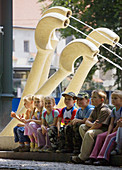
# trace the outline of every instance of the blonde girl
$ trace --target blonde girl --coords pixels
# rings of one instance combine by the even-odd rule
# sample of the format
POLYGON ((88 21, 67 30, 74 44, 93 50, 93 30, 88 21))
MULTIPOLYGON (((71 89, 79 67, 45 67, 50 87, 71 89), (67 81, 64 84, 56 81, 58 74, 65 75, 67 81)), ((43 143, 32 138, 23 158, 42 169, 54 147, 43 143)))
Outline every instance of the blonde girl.
POLYGON ((40 126, 41 127, 42 122, 41 117, 42 119, 42 114, 45 110, 44 108, 44 104, 43 99, 45 98, 41 95, 35 95, 34 98, 34 106, 35 108, 32 116, 31 119, 26 120, 25 123, 25 132, 24 134, 29 136, 31 142, 30 145, 30 151, 34 152, 38 151, 37 135, 37 130, 40 126))
POLYGON ((25 120, 29 119, 32 115, 34 107, 33 100, 33 96, 31 95, 27 95, 29 96, 25 96, 23 99, 24 101, 24 105, 27 110, 26 111, 25 116, 24 114, 17 116, 15 112, 11 112, 11 117, 15 118, 21 122, 22 123, 18 123, 17 126, 15 126, 13 130, 14 132, 14 138, 15 142, 19 142, 19 147, 18 147, 14 149, 13 150, 13 151, 18 152, 23 150, 24 149, 25 151, 29 151, 30 149, 30 141, 27 135, 24 135, 24 130, 25 130, 24 126, 25 124, 23 123, 23 119, 25 120))
POLYGON ((43 149, 40 150, 39 151, 43 152, 48 151, 51 147, 51 145, 48 133, 50 128, 55 127, 56 127, 57 123, 57 120, 59 112, 56 110, 54 110, 55 103, 55 99, 51 96, 46 97, 44 99, 44 103, 46 111, 42 114, 42 123, 41 128, 39 128, 37 129, 38 141, 38 146, 41 146, 39 147, 43 149))

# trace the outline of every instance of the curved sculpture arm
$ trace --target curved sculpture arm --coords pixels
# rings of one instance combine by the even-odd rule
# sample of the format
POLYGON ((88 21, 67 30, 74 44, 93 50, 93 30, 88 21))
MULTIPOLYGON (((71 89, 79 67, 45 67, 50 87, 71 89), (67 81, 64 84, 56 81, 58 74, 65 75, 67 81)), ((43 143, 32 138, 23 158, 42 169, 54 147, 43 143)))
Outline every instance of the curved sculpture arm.
MULTIPOLYGON (((68 86, 65 92, 67 93, 68 92, 72 91, 76 93, 77 94, 80 90, 84 81, 88 74, 88 73, 93 66, 97 63, 97 59, 95 56, 94 60, 88 60, 88 58, 83 58, 83 60, 76 72, 74 76, 68 86), (79 74, 82 77, 80 78, 79 79, 79 74)), ((98 47, 101 45, 99 44, 104 44, 104 43, 114 46, 114 43, 119 41, 119 36, 115 33, 107 28, 96 28, 98 29, 93 29, 95 30, 91 32, 86 39, 90 41, 98 47), (98 42, 100 43, 97 43, 89 38, 89 36, 96 40, 98 42), (98 33, 100 32, 101 34, 98 33)), ((57 106, 59 108, 60 108, 64 107, 64 103, 63 98, 62 96, 57 106)))
POLYGON ((87 58, 94 59, 94 57, 99 51, 97 47, 89 41, 85 39, 78 39, 73 41, 66 46, 62 52, 60 57, 59 66, 60 66, 58 71, 47 80, 44 84, 36 93, 36 94, 40 94, 46 96, 46 95, 50 95, 52 92, 64 78, 70 74, 74 71, 73 66, 74 62, 78 57, 83 56, 83 58, 87 58))
MULTIPOLYGON (((26 83, 22 96, 22 98, 27 95, 30 94, 34 94, 38 89, 39 86, 40 88, 40 81, 41 81, 41 86, 44 82, 40 80, 41 78, 44 66, 47 59, 50 53, 51 54, 54 50, 55 46, 54 44, 58 43, 56 42, 58 41, 54 40, 53 41, 55 41, 54 43, 52 41, 51 39, 55 37, 53 35, 52 37, 52 32, 57 28, 64 28, 65 23, 69 23, 69 19, 60 14, 54 13, 49 13, 42 17, 42 18, 39 22, 39 23, 36 28, 35 35, 35 40, 36 44, 38 41, 38 45, 37 49, 38 49, 36 57, 32 67, 26 83), (45 48, 49 46, 50 43, 51 48, 47 48, 47 49, 45 48), (44 45, 43 48, 41 48, 42 44, 44 45), (46 42, 45 40, 46 38, 46 42)), ((20 110, 23 105, 23 101, 21 99, 17 112, 20 110)), ((50 66, 49 65, 47 69, 49 70, 50 66)))
POLYGON ((99 51, 98 48, 89 41, 85 39, 77 39, 75 40, 74 40, 68 44, 65 48, 66 48, 66 50, 64 49, 61 54, 61 56, 59 62, 59 67, 63 69, 68 71, 69 72, 74 72, 73 68, 74 70, 73 64, 75 60, 80 56, 89 57, 93 59, 94 57, 98 52, 99 51), (77 58, 76 57, 77 55, 77 58))
MULTIPOLYGON (((50 52, 45 62, 44 69, 43 67, 42 77, 41 75, 40 80, 38 88, 39 89, 44 83, 45 82, 47 81, 50 67, 52 59, 53 54, 58 42, 58 39, 55 34, 55 29, 52 33, 51 38, 51 44, 53 48, 53 51, 50 52)), ((66 17, 68 17, 72 15, 72 11, 64 7, 56 6, 54 7, 53 7, 49 9, 45 12, 44 12, 42 16, 46 15, 45 14, 53 12, 54 14, 54 12, 64 15, 66 17)))
POLYGON ((55 12, 63 15, 67 17, 70 17, 72 15, 72 11, 69 9, 64 7, 58 6, 54 6, 56 7, 52 7, 45 11, 42 16, 48 13, 55 12))
POLYGON ((56 13, 49 13, 45 15, 44 15, 41 19, 37 26, 35 33, 35 41, 37 48, 38 50, 38 48, 45 49, 45 50, 48 49, 53 49, 51 45, 51 41, 50 41, 53 30, 57 28, 65 28, 67 27, 69 23, 69 19, 66 17, 60 14, 56 13))
POLYGON ((107 28, 96 28, 98 29, 94 29, 88 36, 89 36, 99 42, 100 43, 98 43, 94 41, 88 37, 86 39, 90 41, 96 45, 98 48, 100 45, 101 44, 108 44, 112 46, 116 45, 114 44, 118 42, 120 38, 119 37, 116 33, 107 28))

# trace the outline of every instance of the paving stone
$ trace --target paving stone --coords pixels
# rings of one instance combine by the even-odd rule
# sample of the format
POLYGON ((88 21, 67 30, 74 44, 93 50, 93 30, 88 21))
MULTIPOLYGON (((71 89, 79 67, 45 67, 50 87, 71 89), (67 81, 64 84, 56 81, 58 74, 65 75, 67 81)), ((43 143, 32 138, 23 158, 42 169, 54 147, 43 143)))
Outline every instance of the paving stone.
POLYGON ((122 167, 122 155, 121 155, 114 157, 111 158, 112 165, 114 165, 119 166, 119 167, 107 166, 106 167, 98 166, 92 166, 84 165, 80 164, 80 165, 70 163, 70 159, 71 155, 70 153, 48 153, 30 152, 22 152, 4 151, 0 151, 0 158, 2 158, 0 161, 0 169, 6 169, 4 168, 15 169, 35 169, 33 170, 39 169, 43 170, 47 169, 52 170, 66 170, 74 170, 78 169, 83 170, 117 170, 121 168, 119 168, 121 165, 122 167), (119 163, 121 164, 118 164, 119 163))
POLYGON ((12 169, 21 170, 120 170, 120 168, 119 167, 103 166, 105 167, 101 166, 94 166, 78 164, 66 163, 52 162, 36 161, 32 161, 18 160, 4 159, 0 159, 0 169, 5 170, 3 169, 7 169, 14 170, 12 169))

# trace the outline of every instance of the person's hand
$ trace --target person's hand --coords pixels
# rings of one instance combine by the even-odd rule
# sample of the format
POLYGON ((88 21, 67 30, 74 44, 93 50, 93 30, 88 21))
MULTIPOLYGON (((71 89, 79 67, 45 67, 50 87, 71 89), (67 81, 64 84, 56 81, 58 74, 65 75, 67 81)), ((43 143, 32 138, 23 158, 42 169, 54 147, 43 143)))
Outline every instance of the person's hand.
POLYGON ((120 127, 122 127, 122 119, 119 119, 117 122, 117 126, 120 127))
POLYGON ((24 113, 20 114, 19 113, 19 117, 20 119, 24 118, 24 113))
POLYGON ((47 130, 45 126, 42 126, 42 133, 43 135, 46 134, 47 130))
POLYGON ((21 120, 23 123, 27 123, 31 122, 31 119, 26 119, 22 118, 21 120))
POLYGON ((12 111, 11 113, 11 117, 16 118, 16 113, 12 111))
POLYGON ((26 122, 27 120, 23 118, 22 117, 21 122, 26 123, 28 122, 26 122))
POLYGON ((77 124, 80 120, 78 119, 73 119, 71 123, 73 125, 77 124))
POLYGON ((94 129, 98 129, 100 125, 101 124, 97 122, 99 122, 99 120, 96 120, 93 124, 91 128, 88 130, 94 129))

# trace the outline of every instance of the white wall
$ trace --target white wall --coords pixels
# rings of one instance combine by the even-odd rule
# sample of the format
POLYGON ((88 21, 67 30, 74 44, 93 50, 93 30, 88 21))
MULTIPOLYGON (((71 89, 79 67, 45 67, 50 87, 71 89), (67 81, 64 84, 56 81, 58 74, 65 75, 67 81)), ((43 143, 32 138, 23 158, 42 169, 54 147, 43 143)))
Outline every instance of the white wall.
POLYGON ((26 59, 31 56, 29 55, 32 53, 36 53, 37 51, 34 38, 35 30, 36 29, 29 29, 25 28, 27 29, 21 28, 14 28, 13 31, 13 39, 15 42, 15 51, 13 51, 13 55, 16 59, 17 57, 17 62, 19 65, 19 58, 20 60, 25 58, 26 59), (24 41, 29 41, 29 52, 24 52, 24 41))

